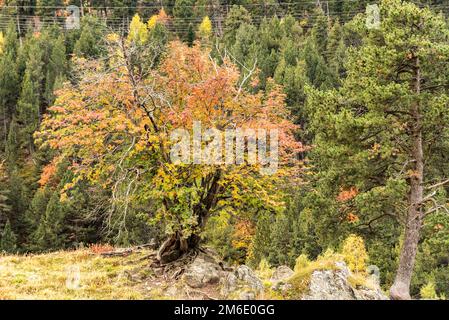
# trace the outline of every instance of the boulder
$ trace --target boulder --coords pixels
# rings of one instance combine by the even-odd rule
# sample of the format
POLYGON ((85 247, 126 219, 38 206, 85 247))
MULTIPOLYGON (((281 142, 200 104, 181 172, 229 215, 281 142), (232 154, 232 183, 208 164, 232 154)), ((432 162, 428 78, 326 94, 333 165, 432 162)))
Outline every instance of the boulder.
POLYGON ((281 281, 284 281, 291 277, 294 273, 294 271, 290 268, 287 266, 280 266, 276 268, 270 280, 273 284, 274 283, 281 281))
POLYGON ((242 291, 239 296, 239 299, 242 300, 255 300, 256 296, 254 292, 252 291, 242 291))
POLYGON ((200 255, 186 268, 183 278, 187 285, 193 288, 201 288, 207 285, 212 284, 217 284, 220 280, 220 266, 216 263, 211 261, 204 256, 200 255))
POLYGON ((367 267, 367 272, 370 276, 373 282, 378 285, 380 284, 380 271, 378 267, 374 265, 371 265, 367 267))
POLYGON ((336 262, 336 270, 317 270, 312 273, 309 286, 308 291, 302 298, 304 300, 388 300, 388 298, 383 292, 377 283, 368 278, 366 286, 364 285, 359 285, 355 288, 349 283, 348 279, 352 274, 344 262, 336 262))
POLYGON ((237 268, 235 272, 236 276, 244 285, 257 292, 258 293, 262 292, 264 290, 264 286, 262 282, 256 275, 252 269, 245 265, 242 265, 237 268))
POLYGON ((356 300, 389 300, 389 299, 383 292, 380 288, 381 287, 373 288, 359 287, 361 288, 354 289, 354 295, 356 300))
POLYGON ((303 300, 354 300, 353 291, 347 280, 347 278, 343 272, 339 270, 317 270, 312 273, 309 286, 309 290, 307 294, 303 297, 303 300))
POLYGON ((229 272, 222 278, 221 283, 221 293, 225 298, 247 300, 254 300, 258 294, 264 291, 264 286, 262 282, 256 275, 252 269, 245 265, 241 265, 233 272, 229 272))
POLYGON ((290 285, 287 281, 288 279, 293 276, 294 272, 292 269, 287 266, 280 266, 275 269, 275 270, 271 278, 270 277, 270 281, 272 284, 272 289, 284 292, 292 288, 291 283, 290 285))
POLYGON ((221 280, 221 294, 226 297, 228 296, 233 292, 237 290, 238 286, 238 280, 234 273, 227 273, 221 280))

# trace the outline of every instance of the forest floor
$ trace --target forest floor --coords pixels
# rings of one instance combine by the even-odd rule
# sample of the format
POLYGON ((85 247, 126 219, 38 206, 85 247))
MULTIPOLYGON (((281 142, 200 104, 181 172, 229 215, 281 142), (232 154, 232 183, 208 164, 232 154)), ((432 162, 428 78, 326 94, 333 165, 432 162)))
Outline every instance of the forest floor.
POLYGON ((176 296, 177 290, 173 290, 174 282, 164 281, 154 275, 147 258, 152 251, 147 249, 139 249, 125 255, 113 256, 105 256, 100 253, 96 253, 89 249, 80 249, 72 251, 61 251, 36 255, 0 255, 0 299, 165 299, 184 298, 176 296))

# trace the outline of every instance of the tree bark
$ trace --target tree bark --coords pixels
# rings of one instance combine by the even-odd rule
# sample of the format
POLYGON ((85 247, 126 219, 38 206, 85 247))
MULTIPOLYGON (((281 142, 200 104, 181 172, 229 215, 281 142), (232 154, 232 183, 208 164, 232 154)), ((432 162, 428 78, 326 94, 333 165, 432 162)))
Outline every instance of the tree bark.
MULTIPOLYGON (((176 232, 163 242, 157 253, 157 259, 162 265, 176 260, 189 251, 197 249, 200 243, 201 238, 199 234, 194 233, 187 238, 184 238, 180 232, 176 232)), ((216 206, 217 200, 217 196, 221 189, 219 181, 221 177, 221 171, 217 170, 210 178, 204 181, 205 188, 206 188, 201 199, 200 203, 194 206, 193 213, 197 218, 197 229, 203 231, 211 211, 216 206)))
MULTIPOLYGON (((390 290, 390 298, 397 300, 406 300, 411 299, 410 292, 410 285, 419 241, 423 215, 422 207, 423 195, 423 182, 424 166, 422 136, 422 122, 419 103, 417 100, 412 107, 412 112, 414 120, 411 131, 412 135, 411 157, 414 161, 413 173, 410 180, 409 203, 409 208, 407 214, 403 246, 401 250, 399 264, 394 282, 390 290)), ((415 94, 420 95, 421 76, 420 71, 419 58, 415 57, 415 94)))
POLYGON ((192 250, 195 250, 198 246, 200 241, 200 237, 194 234, 187 239, 182 238, 182 236, 178 231, 165 240, 162 244, 158 250, 156 258, 162 264, 166 264, 175 261, 179 258, 184 254, 192 250))

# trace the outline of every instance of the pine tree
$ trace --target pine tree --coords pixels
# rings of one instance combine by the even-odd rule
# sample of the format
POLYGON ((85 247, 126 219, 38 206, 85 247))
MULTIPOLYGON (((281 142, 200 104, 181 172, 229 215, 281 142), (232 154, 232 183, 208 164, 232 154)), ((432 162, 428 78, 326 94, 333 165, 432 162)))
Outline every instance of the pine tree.
POLYGON ((33 78, 33 72, 28 67, 22 84, 22 89, 18 104, 18 122, 21 124, 25 146, 30 150, 30 153, 34 151, 34 147, 32 135, 38 127, 40 116, 41 118, 40 101, 40 82, 35 81, 33 78))
POLYGON ((251 253, 249 256, 249 263, 253 266, 258 266, 262 259, 266 259, 270 256, 271 242, 271 226, 274 220, 270 213, 263 213, 258 216, 256 227, 256 231, 251 245, 251 253))
POLYGON ((290 251, 291 228, 288 217, 284 214, 277 216, 275 221, 271 227, 271 242, 270 251, 269 255, 268 260, 272 265, 291 265, 290 260, 288 255, 290 251))
POLYGON ((186 38, 185 40, 187 44, 191 47, 193 44, 195 40, 195 34, 193 24, 189 24, 187 33, 186 38))
POLYGON ((336 20, 329 31, 325 58, 328 64, 331 71, 336 77, 336 79, 344 78, 344 60, 345 56, 346 48, 342 34, 343 34, 343 30, 338 20, 336 20))
POLYGON ((336 82, 336 78, 330 69, 324 58, 317 49, 314 42, 313 43, 313 38, 309 38, 306 42, 304 46, 303 56, 305 63, 305 72, 307 77, 310 84, 317 88, 326 89, 333 88, 336 82))
POLYGON ((244 24, 251 24, 251 16, 247 10, 242 6, 233 5, 230 10, 226 17, 224 25, 224 44, 229 48, 233 46, 236 40, 236 34, 238 29, 244 24))
POLYGON ((4 162, 0 163, 0 222, 3 222, 7 217, 11 209, 10 205, 8 203, 8 197, 9 191, 7 188, 7 174, 5 169, 4 162))
POLYGON ((9 168, 14 168, 18 163, 19 155, 20 157, 19 150, 19 142, 20 144, 19 135, 19 128, 14 118, 9 127, 9 130, 6 143, 5 152, 6 164, 7 164, 9 168))
POLYGON ((0 245, 0 251, 3 251, 11 253, 15 253, 17 249, 17 238, 13 231, 12 231, 10 222, 11 221, 7 220, 2 233, 1 232, 0 245))
MULTIPOLYGON (((449 83, 449 48, 445 34, 447 30, 447 21, 427 10, 396 0, 383 0, 380 5, 382 20, 381 29, 367 29, 363 17, 355 19, 356 30, 364 37, 361 46, 350 51, 347 60, 347 77, 343 80, 341 89, 321 92, 310 89, 306 108, 310 115, 310 130, 315 136, 311 159, 318 164, 314 179, 314 193, 309 196, 309 205, 321 229, 319 236, 336 239, 351 230, 354 225, 365 226, 372 233, 382 233, 398 220, 405 220, 404 236, 396 278, 391 290, 391 296, 396 299, 410 298, 409 289, 423 218, 432 212, 440 210, 444 205, 433 206, 433 203, 444 202, 442 197, 425 195, 425 181, 439 181, 447 179, 448 167, 443 155, 449 151, 445 136, 449 131, 449 100, 445 86, 449 83), (426 197, 432 197, 432 201, 428 202, 426 197)), ((441 189, 444 185, 436 183, 431 189, 441 189)))
POLYGON ((192 0, 176 0, 173 10, 173 15, 177 32, 180 38, 190 44, 193 43, 194 37, 194 27, 192 24, 192 19, 196 18, 195 13, 193 7, 196 1, 192 0), (191 36, 193 32, 193 37, 191 36))
POLYGON ((82 18, 81 27, 81 33, 79 38, 76 42, 74 46, 74 52, 77 56, 87 58, 98 58, 104 51, 102 40, 105 34, 105 26, 100 20, 95 17, 91 16, 86 16, 82 18))
POLYGON ((316 15, 313 21, 313 25, 311 33, 317 52, 324 57, 326 54, 327 45, 328 37, 328 19, 321 8, 315 10, 314 14, 316 15))
POLYGON ((5 140, 7 136, 9 128, 9 125, 14 114, 19 93, 19 75, 17 65, 17 55, 18 45, 17 34, 14 26, 12 23, 8 28, 4 38, 4 42, 2 48, 3 53, 0 56, 0 116, 2 120, 1 133, 2 131, 1 140, 2 149, 4 150, 5 146, 5 140))
POLYGON ((65 217, 67 213, 63 205, 60 201, 60 195, 58 191, 55 191, 51 196, 47 205, 45 213, 42 217, 38 227, 33 237, 36 244, 40 250, 57 249, 65 248, 64 247, 67 235, 62 232, 66 222, 65 217))
POLYGON ((54 90, 55 90, 61 87, 66 78, 67 70, 66 49, 63 35, 59 35, 57 39, 54 40, 49 61, 47 68, 45 95, 46 104, 49 106, 54 102, 54 90))
POLYGON ((30 184, 21 176, 19 170, 17 166, 12 168, 8 168, 8 182, 6 186, 8 193, 8 198, 7 203, 10 207, 10 211, 9 218, 11 225, 11 227, 19 240, 18 245, 20 246, 25 238, 26 234, 27 227, 25 219, 25 213, 28 207, 31 196, 30 184))

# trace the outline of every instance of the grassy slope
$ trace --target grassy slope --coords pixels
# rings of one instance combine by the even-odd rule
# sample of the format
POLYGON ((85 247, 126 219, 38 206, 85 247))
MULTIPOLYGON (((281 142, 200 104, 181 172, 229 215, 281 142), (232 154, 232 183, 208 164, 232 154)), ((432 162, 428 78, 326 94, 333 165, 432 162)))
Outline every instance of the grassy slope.
POLYGON ((0 255, 0 299, 145 299, 158 298, 153 291, 146 289, 141 280, 136 282, 135 278, 147 278, 143 273, 148 272, 147 262, 143 258, 148 252, 142 250, 125 257, 103 257, 85 249, 73 251, 62 251, 39 255, 21 256, 17 255, 9 256, 0 255), (67 279, 78 272, 72 270, 79 270, 79 288, 70 289, 66 284, 67 279))

